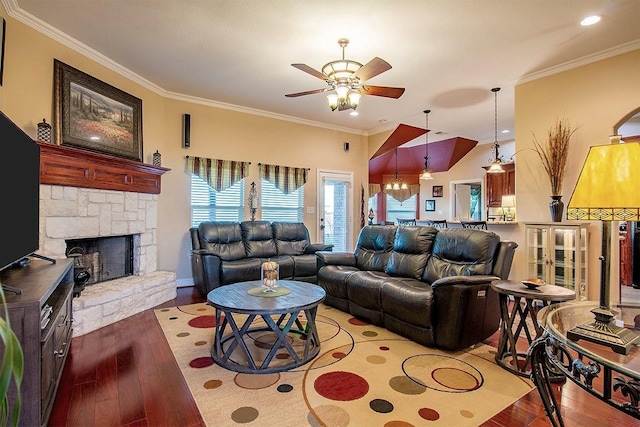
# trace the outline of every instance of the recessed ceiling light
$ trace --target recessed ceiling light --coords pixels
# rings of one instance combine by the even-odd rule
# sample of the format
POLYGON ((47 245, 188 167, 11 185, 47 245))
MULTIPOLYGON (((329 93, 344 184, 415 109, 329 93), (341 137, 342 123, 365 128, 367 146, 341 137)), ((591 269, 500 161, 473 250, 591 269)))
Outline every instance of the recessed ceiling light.
POLYGON ((350 115, 353 116, 358 116, 359 114, 359 112, 355 111, 350 112, 350 115))
POLYGON ((597 15, 593 15, 585 18, 580 22, 580 25, 585 26, 589 26, 598 23, 601 19, 601 17, 597 15))
POLYGON ((511 132, 510 131, 509 129, 505 129, 501 131, 502 134, 506 134, 511 132))
POLYGON ((386 124, 387 122, 387 120, 385 119, 382 119, 378 120, 378 123, 381 124, 386 124))

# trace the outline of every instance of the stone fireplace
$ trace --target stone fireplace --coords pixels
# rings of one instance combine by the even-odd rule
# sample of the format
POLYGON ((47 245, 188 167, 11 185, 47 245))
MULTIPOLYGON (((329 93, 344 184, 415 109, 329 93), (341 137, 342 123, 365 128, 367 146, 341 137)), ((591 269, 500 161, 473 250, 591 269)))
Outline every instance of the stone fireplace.
MULTIPOLYGON (((150 190, 140 185, 141 179, 135 175, 136 169, 152 167, 141 163, 49 144, 39 143, 41 147, 40 226, 40 247, 38 253, 51 258, 66 258, 69 252, 68 241, 77 243, 80 239, 98 240, 102 238, 118 236, 131 236, 131 273, 119 278, 99 282, 85 288, 79 297, 73 298, 73 336, 82 335, 168 301, 176 297, 176 278, 174 272, 157 271, 157 199, 159 191, 159 179, 150 190), (106 170, 111 176, 120 173, 124 178, 114 183, 106 179, 98 179, 94 182, 89 182, 91 177, 104 177, 106 170)), ((161 173, 168 169, 159 168, 161 173)))

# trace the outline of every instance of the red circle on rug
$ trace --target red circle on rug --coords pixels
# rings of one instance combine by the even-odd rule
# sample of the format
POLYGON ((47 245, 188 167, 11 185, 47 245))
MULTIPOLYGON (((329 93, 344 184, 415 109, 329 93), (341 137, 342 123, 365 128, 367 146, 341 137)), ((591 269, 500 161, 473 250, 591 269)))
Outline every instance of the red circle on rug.
POLYGON ((360 376, 349 372, 340 371, 336 371, 320 375, 314 382, 314 388, 318 394, 328 399, 339 401, 351 401, 362 397, 368 392, 369 388, 368 382, 360 376))
POLYGON ((440 416, 438 412, 430 408, 421 408, 418 412, 419 416, 424 419, 430 421, 434 421, 439 420, 440 416))
POLYGON ((216 326, 215 316, 200 316, 192 319, 188 322, 188 325, 195 328, 212 328, 216 326))
POLYGON ((213 365, 213 359, 210 357, 201 357, 199 358, 193 359, 190 363, 189 361, 189 366, 193 368, 202 368, 207 367, 213 365))

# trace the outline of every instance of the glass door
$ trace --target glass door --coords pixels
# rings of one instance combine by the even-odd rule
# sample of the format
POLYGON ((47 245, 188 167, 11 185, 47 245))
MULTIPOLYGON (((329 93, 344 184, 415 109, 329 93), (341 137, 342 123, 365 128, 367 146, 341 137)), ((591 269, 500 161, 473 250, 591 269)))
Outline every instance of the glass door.
POLYGON ((350 252, 352 249, 352 219, 353 217, 351 208, 353 199, 352 188, 353 174, 349 172, 325 171, 318 170, 318 183, 319 187, 318 194, 320 199, 318 205, 320 208, 318 219, 319 235, 322 239, 322 243, 334 245, 333 252, 350 252))

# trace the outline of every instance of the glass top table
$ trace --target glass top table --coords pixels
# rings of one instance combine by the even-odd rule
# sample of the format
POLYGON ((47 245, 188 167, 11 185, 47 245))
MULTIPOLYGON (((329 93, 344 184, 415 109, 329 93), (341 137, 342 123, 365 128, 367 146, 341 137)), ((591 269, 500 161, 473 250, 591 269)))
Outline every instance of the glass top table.
POLYGON ((560 373, 596 397, 640 420, 639 398, 640 394, 640 348, 634 345, 627 355, 616 353, 610 347, 580 339, 576 341, 568 338, 567 333, 576 326, 593 322, 594 316, 591 310, 598 307, 598 303, 587 301, 585 302, 567 302, 548 306, 539 311, 538 320, 544 331, 543 335, 533 342, 529 349, 532 366, 531 376, 543 401, 547 415, 554 426, 564 426, 562 418, 550 382, 560 373))

